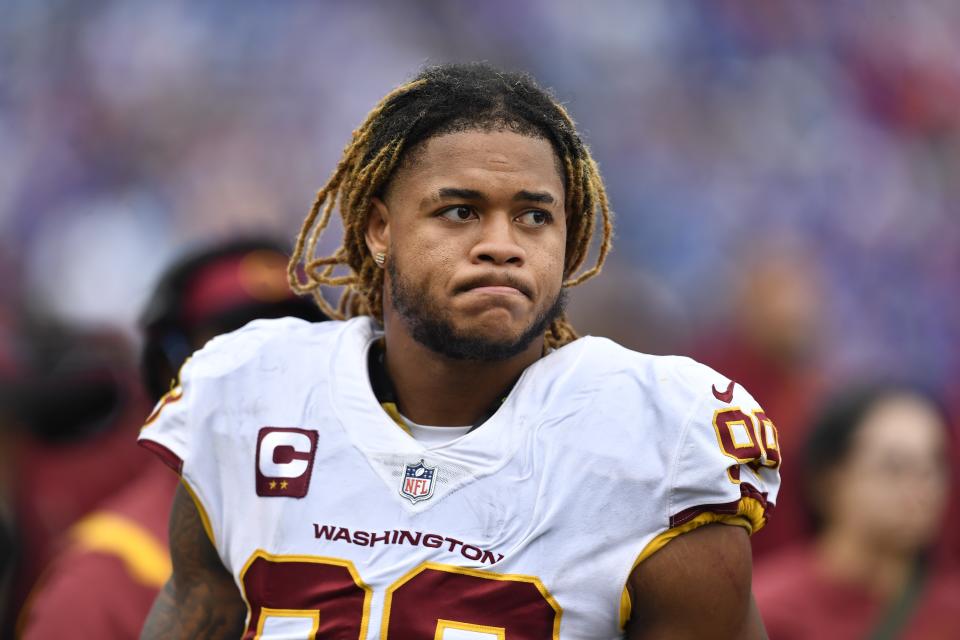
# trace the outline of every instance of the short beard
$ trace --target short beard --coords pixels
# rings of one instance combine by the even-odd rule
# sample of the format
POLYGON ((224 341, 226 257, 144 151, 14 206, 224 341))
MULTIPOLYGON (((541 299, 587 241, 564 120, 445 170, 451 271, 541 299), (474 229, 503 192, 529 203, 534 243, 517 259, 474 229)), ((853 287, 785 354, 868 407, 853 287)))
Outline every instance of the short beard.
POLYGON ((393 260, 386 265, 390 278, 390 290, 393 306, 406 324, 413 338, 419 343, 438 354, 454 360, 482 362, 496 362, 509 359, 525 351, 536 338, 543 336, 548 326, 564 312, 566 301, 566 290, 562 289, 549 307, 541 313, 520 336, 512 340, 491 340, 480 336, 460 334, 454 327, 447 310, 432 302, 423 287, 411 286, 401 278, 393 260))

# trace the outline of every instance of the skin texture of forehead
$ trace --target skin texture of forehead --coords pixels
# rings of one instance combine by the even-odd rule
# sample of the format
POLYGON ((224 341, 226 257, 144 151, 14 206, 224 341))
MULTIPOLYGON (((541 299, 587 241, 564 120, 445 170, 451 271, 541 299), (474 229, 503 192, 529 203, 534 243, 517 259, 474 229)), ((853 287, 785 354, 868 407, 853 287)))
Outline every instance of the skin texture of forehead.
MULTIPOLYGON (((432 138, 426 145, 417 164, 403 170, 385 201, 400 226, 394 229, 394 241, 403 236, 405 243, 419 244, 421 238, 404 233, 414 217, 421 215, 437 196, 440 189, 450 187, 476 190, 493 198, 513 198, 518 191, 527 190, 550 193, 556 204, 543 206, 552 211, 564 228, 564 199, 563 182, 550 159, 551 147, 545 139, 525 136, 509 131, 461 131, 432 138)), ((554 259, 563 261, 563 245, 554 259)), ((457 201, 447 201, 446 206, 455 205, 457 201)))
POLYGON ((388 181, 383 191, 384 199, 388 198, 391 191, 399 181, 406 179, 412 171, 422 168, 428 149, 435 146, 436 141, 454 137, 458 134, 471 132, 492 134, 509 132, 531 139, 542 140, 544 144, 544 151, 549 151, 554 163, 554 167, 565 190, 567 176, 564 171, 561 160, 552 144, 546 137, 533 128, 512 126, 508 123, 491 123, 473 124, 455 128, 444 128, 433 133, 404 152, 398 167, 388 181))

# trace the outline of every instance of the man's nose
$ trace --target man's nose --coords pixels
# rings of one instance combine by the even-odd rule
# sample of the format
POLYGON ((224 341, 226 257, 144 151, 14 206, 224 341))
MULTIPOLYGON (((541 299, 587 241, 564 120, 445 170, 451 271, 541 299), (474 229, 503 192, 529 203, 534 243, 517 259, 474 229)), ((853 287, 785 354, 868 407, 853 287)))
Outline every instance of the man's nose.
POLYGON ((497 265, 511 265, 522 266, 525 260, 526 254, 522 246, 517 242, 516 231, 513 221, 507 214, 489 215, 482 221, 479 240, 474 246, 471 252, 471 259, 476 262, 485 262, 497 265))

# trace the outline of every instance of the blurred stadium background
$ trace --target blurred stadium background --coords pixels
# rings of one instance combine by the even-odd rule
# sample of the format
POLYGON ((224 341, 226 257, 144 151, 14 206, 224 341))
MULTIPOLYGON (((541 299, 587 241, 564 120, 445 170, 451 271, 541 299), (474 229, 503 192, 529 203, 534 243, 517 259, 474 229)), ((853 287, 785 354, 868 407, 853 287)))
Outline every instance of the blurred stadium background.
MULTIPOLYGON (((637 350, 698 356, 750 388, 780 427, 785 449, 798 445, 804 424, 827 388, 878 375, 915 380, 939 392, 954 409, 960 405, 960 4, 953 0, 776 0, 656 0, 585 3, 568 0, 249 2, 5 0, 0 7, 0 366, 7 381, 28 375, 46 344, 35 328, 54 324, 74 332, 109 331, 133 353, 138 340, 135 321, 158 274, 177 254, 201 243, 259 232, 292 239, 315 192, 331 171, 351 131, 380 96, 430 62, 481 60, 529 71, 565 101, 600 163, 617 217, 615 250, 603 276, 572 294, 571 314, 581 332, 608 335, 637 350)), ((23 475, 5 480, 15 489, 23 475)))
MULTIPOLYGON (((838 375, 890 367, 944 385, 960 368, 958 169, 960 165, 960 6, 950 0, 850 2, 760 0, 607 2, 587 6, 574 1, 488 2, 248 2, 41 2, 6 0, 0 28, 0 234, 5 267, 4 296, 79 322, 130 326, 152 278, 183 244, 254 228, 292 236, 314 191, 326 178, 351 131, 378 97, 428 62, 481 59, 531 72, 566 101, 600 161, 618 214, 618 243, 608 279, 584 297, 627 312, 635 346, 657 352, 682 350, 693 338, 718 331, 737 312, 744 275, 768 271, 788 259, 793 276, 816 282, 807 303, 821 343, 820 369, 838 375)), ((585 308, 579 315, 585 330, 602 321, 585 308)))

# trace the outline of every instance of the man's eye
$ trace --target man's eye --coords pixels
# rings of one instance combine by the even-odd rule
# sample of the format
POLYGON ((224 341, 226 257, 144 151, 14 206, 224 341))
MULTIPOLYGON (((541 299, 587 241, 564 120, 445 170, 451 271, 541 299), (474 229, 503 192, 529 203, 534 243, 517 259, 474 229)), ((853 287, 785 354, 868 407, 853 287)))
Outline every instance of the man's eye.
POLYGON ((535 227, 547 225, 552 219, 552 215, 544 211, 537 210, 534 210, 523 213, 515 219, 522 224, 535 227))
POLYGON ((448 220, 456 222, 465 222, 477 217, 475 212, 470 207, 464 206, 455 206, 444 210, 438 214, 439 216, 448 220))

